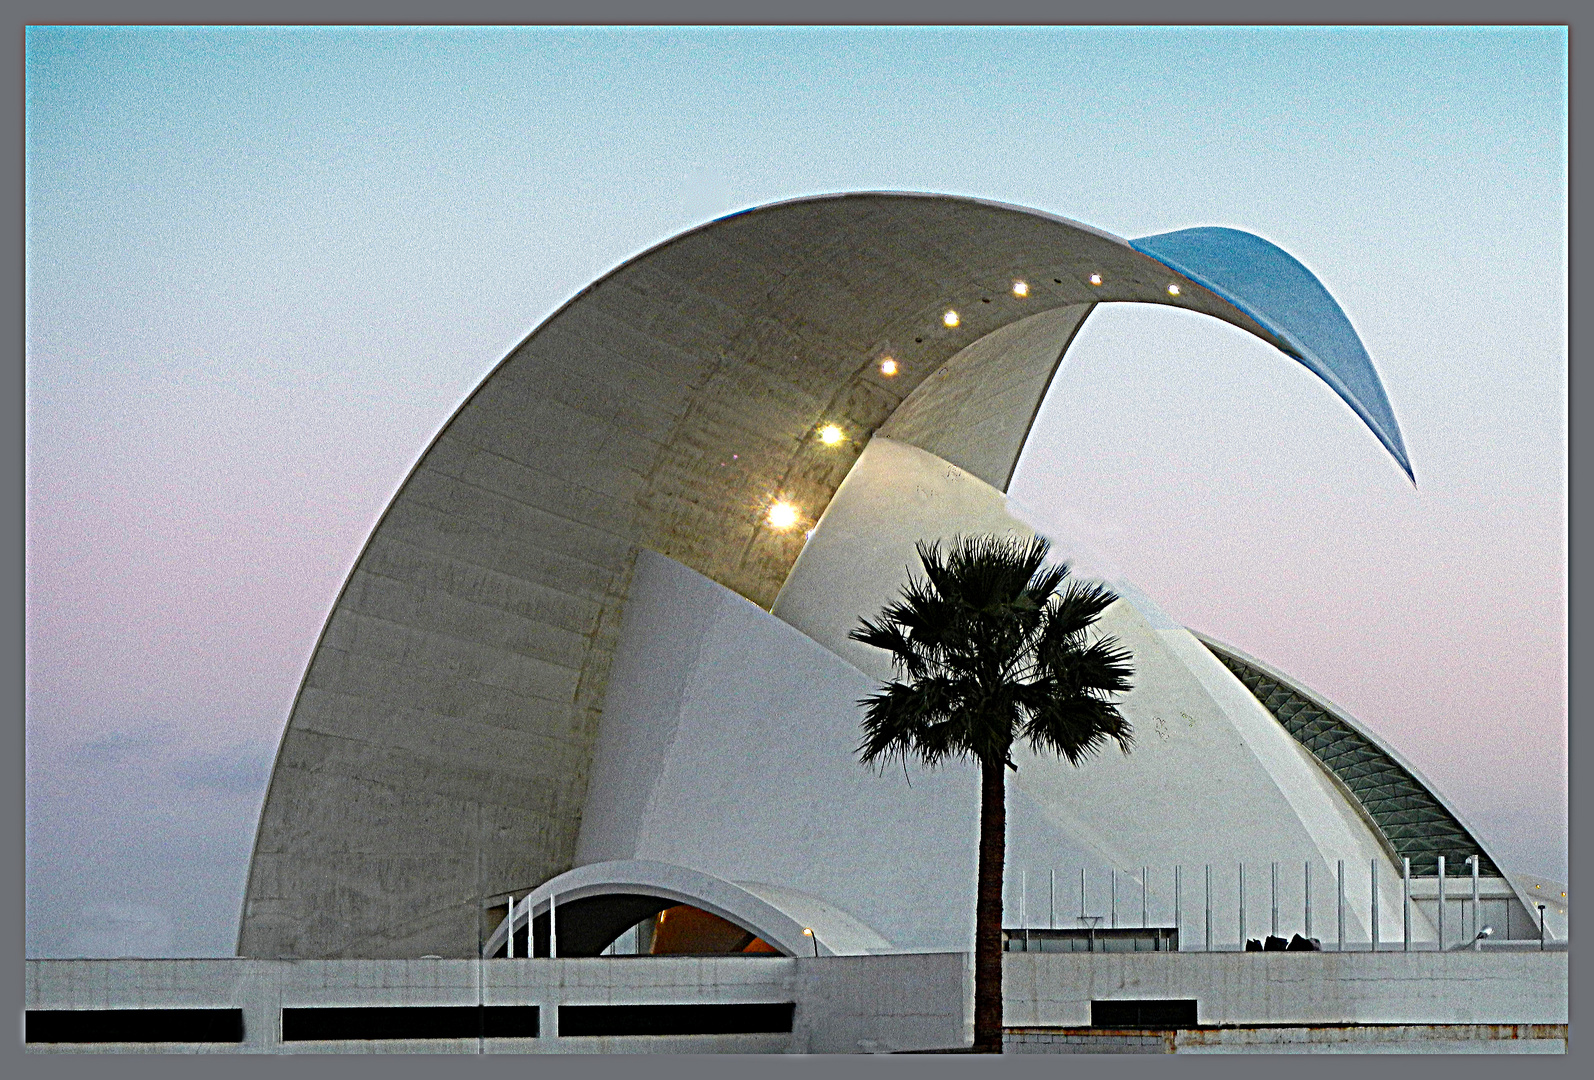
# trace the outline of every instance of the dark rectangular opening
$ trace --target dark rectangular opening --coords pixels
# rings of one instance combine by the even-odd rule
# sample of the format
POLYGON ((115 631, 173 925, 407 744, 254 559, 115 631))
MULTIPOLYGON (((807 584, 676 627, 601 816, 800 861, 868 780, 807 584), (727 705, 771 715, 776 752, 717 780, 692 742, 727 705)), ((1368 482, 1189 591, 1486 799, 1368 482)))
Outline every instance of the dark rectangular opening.
POLYGON ((1193 999, 1143 999, 1139 1000, 1092 1000, 1091 1005, 1091 1026, 1099 1028, 1132 1028, 1185 1029, 1197 1027, 1197 1001, 1193 999))
POLYGON ((384 1007, 303 1007, 282 1009, 283 1041, 391 1040, 497 1038, 530 1038, 539 1036, 539 1006, 388 1006, 384 1007))
POLYGON ((559 1033, 560 1037, 647 1035, 696 1035, 792 1032, 794 1003, 730 1004, 612 1005, 568 1005, 559 1007, 559 1033))
POLYGON ((237 1008, 207 1009, 27 1010, 25 1018, 25 1041, 29 1043, 146 1043, 161 1042, 184 1043, 241 1043, 244 1039, 243 1011, 237 1008))

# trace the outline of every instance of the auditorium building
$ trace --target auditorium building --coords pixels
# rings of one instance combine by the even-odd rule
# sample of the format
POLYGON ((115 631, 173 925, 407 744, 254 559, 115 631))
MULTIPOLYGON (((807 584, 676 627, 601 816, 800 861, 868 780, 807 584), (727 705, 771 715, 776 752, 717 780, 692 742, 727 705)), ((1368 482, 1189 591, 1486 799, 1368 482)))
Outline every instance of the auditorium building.
MULTIPOLYGON (((953 1049, 968 1042, 979 778, 974 766, 871 771, 859 765, 860 701, 893 673, 887 655, 848 637, 917 570, 916 543, 977 534, 1035 535, 1006 490, 1047 390, 1096 304, 1154 303, 1209 315, 1254 335, 1325 383, 1322 408, 1350 408, 1368 453, 1385 457, 1391 486, 1415 482, 1394 409, 1350 320, 1314 274, 1268 240, 1230 228, 1195 228, 1132 240, 1026 208, 940 195, 854 193, 774 204, 713 221, 641 254, 579 293, 503 359, 440 431, 374 528, 327 620, 287 722, 254 843, 235 961, 29 961, 28 1041, 33 1049, 725 1050, 771 1052, 953 1049), (225 1038, 127 1038, 160 1009, 165 1023, 222 1024, 225 1038)), ((1134 687, 1120 705, 1137 734, 1133 754, 1104 753, 1081 767, 1021 751, 1008 783, 1006 1014, 1010 1050, 1565 1049, 1567 887, 1518 873, 1399 752, 1369 727, 1271 663, 1174 621, 1130 581, 1107 582, 1121 598, 1100 621, 1133 655, 1134 687)), ((1052 535, 1054 558, 1071 559, 1071 538, 1052 535)))

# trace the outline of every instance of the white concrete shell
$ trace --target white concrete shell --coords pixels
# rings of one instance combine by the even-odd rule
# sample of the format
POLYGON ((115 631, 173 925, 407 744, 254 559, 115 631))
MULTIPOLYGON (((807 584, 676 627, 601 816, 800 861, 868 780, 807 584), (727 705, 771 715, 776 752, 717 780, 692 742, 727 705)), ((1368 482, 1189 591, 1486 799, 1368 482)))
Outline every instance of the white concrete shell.
POLYGON ((1053 370, 1091 306, 1099 302, 1163 303, 1219 317, 1287 351, 1293 346, 1224 297, 1099 230, 1021 208, 945 196, 862 194, 804 200, 748 211, 676 238, 628 262, 568 303, 503 360, 440 432, 373 531, 328 619, 287 724, 257 832, 240 929, 241 956, 390 957, 476 954, 480 898, 530 889, 573 866, 619 633, 638 552, 656 550, 762 607, 772 604, 803 548, 803 529, 776 531, 763 522, 768 505, 783 498, 818 520, 861 451, 877 433, 934 455, 997 489, 1005 486, 1053 370), (836 449, 814 437, 822 423, 840 425, 848 439, 836 449), (900 364, 894 379, 880 373, 886 355, 900 364))
MULTIPOLYGON (((977 830, 976 772, 965 766, 875 774, 857 765, 858 701, 891 672, 882 654, 845 639, 859 611, 877 610, 908 576, 915 540, 973 531, 1030 534, 992 486, 917 448, 877 436, 831 501, 771 614, 672 560, 647 551, 637 560, 576 852, 577 865, 627 859, 672 864, 728 880, 755 879, 833 902, 903 949, 967 949, 971 942, 977 830)), ((1185 868, 1185 946, 1208 944, 1198 912, 1210 867, 1215 909, 1214 946, 1238 947, 1239 862, 1250 864, 1249 935, 1266 934, 1268 864, 1284 866, 1288 933, 1300 930, 1302 868, 1310 862, 1316 936, 1333 940, 1337 867, 1346 865, 1346 940, 1366 942, 1371 931, 1370 863, 1378 864, 1380 941, 1400 941, 1403 919, 1399 863, 1357 801, 1204 645, 1130 585, 1114 583, 1129 598, 1108 609, 1102 625, 1133 651, 1137 684, 1121 705, 1140 736, 1133 756, 1108 753, 1078 770, 1054 759, 1022 755, 1010 783, 1010 883, 1019 868, 1126 872, 1124 884, 1137 890, 1140 867, 1154 867, 1164 910, 1172 867, 1185 868)), ((1431 944, 1436 934, 1422 902, 1413 909, 1412 941, 1431 944)), ((1007 922, 1017 925, 1017 896, 1012 895, 1007 922)), ((1453 918, 1446 939, 1453 943, 1461 924, 1453 918)))

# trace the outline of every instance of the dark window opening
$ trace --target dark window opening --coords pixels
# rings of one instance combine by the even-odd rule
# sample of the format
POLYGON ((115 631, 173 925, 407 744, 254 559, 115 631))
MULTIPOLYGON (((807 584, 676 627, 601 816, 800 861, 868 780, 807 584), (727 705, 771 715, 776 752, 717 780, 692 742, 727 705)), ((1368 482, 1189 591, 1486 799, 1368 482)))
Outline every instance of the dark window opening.
POLYGON ((43 1010, 27 1010, 25 1018, 25 1041, 29 1043, 241 1043, 245 1039, 242 1009, 175 1009, 43 1010))
POLYGON ((1139 999, 1135 1000, 1092 1000, 1091 1005, 1091 1026, 1097 1028, 1134 1028, 1185 1029, 1197 1027, 1197 1001, 1193 999, 1139 999))
POLYGON ((539 1036, 539 1006, 391 1006, 387 1007, 303 1007, 282 1009, 283 1041, 394 1040, 496 1038, 531 1038, 539 1036))
POLYGON ((568 1005, 559 1007, 558 1021, 560 1037, 651 1035, 705 1035, 792 1032, 793 1026, 794 1002, 745 1004, 609 1005, 568 1005))

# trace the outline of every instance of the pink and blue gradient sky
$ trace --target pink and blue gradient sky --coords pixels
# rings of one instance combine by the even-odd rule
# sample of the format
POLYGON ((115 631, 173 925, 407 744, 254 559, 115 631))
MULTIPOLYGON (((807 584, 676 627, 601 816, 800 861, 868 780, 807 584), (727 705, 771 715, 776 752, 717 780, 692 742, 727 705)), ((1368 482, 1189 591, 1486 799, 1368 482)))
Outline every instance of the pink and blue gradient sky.
POLYGON ((844 189, 942 190, 1033 206, 1131 237, 1202 224, 1247 228, 1281 245, 1317 273, 1346 309, 1384 378, 1421 484, 1415 491, 1346 407, 1301 367, 1224 324, 1162 309, 1099 309, 1055 384, 1013 485, 1030 514, 1094 549, 1102 570, 1128 576, 1177 618, 1273 663, 1347 708, 1416 763, 1516 870, 1566 876, 1567 33, 1528 30, 29 30, 27 37, 27 955, 230 954, 256 816, 277 740, 321 624, 367 533, 422 449, 470 389, 525 334, 582 287, 637 252, 709 217, 780 199, 844 189))

